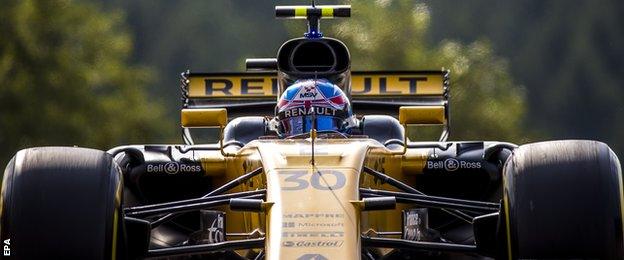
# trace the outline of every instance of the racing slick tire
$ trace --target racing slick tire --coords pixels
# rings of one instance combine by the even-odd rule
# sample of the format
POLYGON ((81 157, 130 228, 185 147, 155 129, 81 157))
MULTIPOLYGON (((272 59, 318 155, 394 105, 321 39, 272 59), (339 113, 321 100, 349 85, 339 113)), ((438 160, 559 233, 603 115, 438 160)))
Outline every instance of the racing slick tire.
POLYGON ((521 146, 514 150, 513 154, 507 161, 503 171, 504 181, 503 209, 506 232, 506 258, 539 259, 547 258, 568 259, 572 258, 593 259, 623 259, 622 192, 622 174, 618 158, 606 144, 597 141, 567 140, 535 143, 521 146))
POLYGON ((3 255, 18 259, 113 259, 119 255, 117 251, 121 245, 119 237, 123 221, 121 208, 122 179, 117 166, 110 155, 102 151, 84 148, 64 147, 45 147, 21 150, 11 160, 5 170, 3 178, 0 218, 0 231, 4 249, 3 255))

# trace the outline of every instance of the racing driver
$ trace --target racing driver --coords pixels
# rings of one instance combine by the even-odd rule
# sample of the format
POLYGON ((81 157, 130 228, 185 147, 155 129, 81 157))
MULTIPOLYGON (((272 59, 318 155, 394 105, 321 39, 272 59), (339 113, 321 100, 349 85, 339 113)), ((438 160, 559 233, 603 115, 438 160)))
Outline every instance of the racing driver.
POLYGON ((307 80, 299 80, 287 88, 281 96, 276 107, 275 112, 276 116, 273 121, 274 127, 280 137, 292 137, 309 133, 314 128, 320 133, 333 133, 348 134, 351 129, 357 126, 357 121, 351 110, 351 105, 346 95, 339 87, 324 79, 311 79, 307 80))

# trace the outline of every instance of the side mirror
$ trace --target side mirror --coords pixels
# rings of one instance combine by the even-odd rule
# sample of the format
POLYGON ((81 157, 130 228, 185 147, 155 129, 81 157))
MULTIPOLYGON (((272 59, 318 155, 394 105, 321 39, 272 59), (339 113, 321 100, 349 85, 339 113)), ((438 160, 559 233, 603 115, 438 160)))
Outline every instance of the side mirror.
POLYGON ((218 108, 214 109, 181 109, 181 124, 183 128, 197 128, 218 127, 222 128, 226 126, 227 122, 227 110, 224 108, 218 108))
POLYGON ((188 109, 181 109, 181 125, 183 129, 183 136, 184 140, 187 145, 193 145, 194 143, 189 128, 214 128, 218 127, 220 129, 219 144, 219 149, 224 156, 229 156, 230 154, 224 152, 223 141, 223 130, 226 125, 228 120, 227 111, 225 108, 218 108, 210 109, 196 108, 188 109))
POLYGON ((438 105, 434 106, 404 106, 400 107, 399 112, 399 122, 403 125, 441 125, 446 124, 446 108, 442 105, 438 105))
MULTIPOLYGON (((449 133, 449 123, 448 110, 445 104, 440 105, 420 106, 402 106, 399 110, 399 122, 407 129, 407 125, 442 125, 443 129, 439 141, 443 142, 447 140, 449 133)), ((407 135, 406 133, 404 142, 407 148, 407 135)))

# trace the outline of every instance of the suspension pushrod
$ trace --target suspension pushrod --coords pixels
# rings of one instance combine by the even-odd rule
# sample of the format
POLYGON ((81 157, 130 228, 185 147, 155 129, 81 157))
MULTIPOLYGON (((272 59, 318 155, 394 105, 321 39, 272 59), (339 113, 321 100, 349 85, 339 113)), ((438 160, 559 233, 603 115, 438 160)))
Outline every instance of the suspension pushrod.
POLYGON ((203 198, 215 195, 221 194, 241 184, 255 176, 263 172, 263 169, 264 168, 260 167, 248 173, 242 175, 232 180, 218 188, 203 196, 203 198))
MULTIPOLYGON (((411 193, 422 195, 427 195, 422 192, 402 182, 395 179, 390 176, 366 166, 364 166, 363 171, 368 174, 380 179, 385 182, 401 190, 406 192, 411 193)), ((461 211, 457 210, 442 210, 462 220, 472 224, 473 222, 473 217, 461 211)))
POLYGON ((263 189, 262 190, 250 191, 219 195, 214 196, 190 199, 157 204, 133 207, 124 209, 126 214, 136 214, 141 215, 143 212, 156 209, 172 207, 176 206, 207 202, 219 200, 224 199, 238 198, 245 197, 253 195, 261 194, 265 194, 267 190, 263 189))
POLYGON ((182 256, 198 254, 203 254, 218 251, 247 249, 258 248, 264 248, 265 244, 265 238, 255 238, 257 239, 234 240, 211 244, 205 244, 185 246, 180 246, 165 248, 148 250, 147 257, 163 257, 182 256))
MULTIPOLYGON (((462 210, 480 213, 489 213, 499 211, 489 208, 485 208, 477 206, 465 205, 453 203, 443 202, 436 202, 422 199, 418 199, 403 197, 395 197, 397 203, 401 203, 412 204, 427 208, 436 208, 444 210, 462 210)), ((375 194, 368 194, 374 197, 380 197, 383 195, 375 194)))
POLYGON ((462 209, 467 210, 471 210, 493 212, 499 211, 501 205, 497 203, 467 200, 433 196, 416 194, 399 192, 379 190, 367 189, 361 188, 360 191, 363 194, 372 194, 382 196, 395 196, 399 202, 406 202, 415 203, 423 206, 427 206, 441 208, 462 209))
MULTIPOLYGON (((241 184, 250 179, 263 172, 263 168, 260 167, 250 172, 245 174, 244 174, 232 180, 218 188, 210 192, 202 197, 203 199, 207 197, 221 194, 241 184)), ((151 222, 152 229, 171 219, 179 214, 168 214, 151 222)))
MULTIPOLYGON (((227 199, 211 200, 209 201, 197 203, 167 207, 152 209, 134 213, 126 214, 127 216, 136 217, 143 217, 156 215, 168 213, 169 214, 176 214, 188 212, 196 210, 210 208, 223 205, 229 204, 230 200, 229 198, 227 199)), ((255 195, 247 196, 242 198, 249 199, 261 199, 266 196, 263 194, 257 194, 255 195)))
POLYGON ((362 243, 364 247, 398 248, 405 249, 414 249, 435 251, 454 252, 476 252, 477 250, 476 245, 457 244, 447 243, 434 242, 414 241, 401 239, 387 238, 366 237, 362 237, 362 243))

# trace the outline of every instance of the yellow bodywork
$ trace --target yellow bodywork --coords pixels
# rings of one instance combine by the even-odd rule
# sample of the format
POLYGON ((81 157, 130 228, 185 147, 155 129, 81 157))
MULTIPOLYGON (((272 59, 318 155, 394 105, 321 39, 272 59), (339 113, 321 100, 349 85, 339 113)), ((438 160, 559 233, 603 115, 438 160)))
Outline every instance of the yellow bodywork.
POLYGON ((186 128, 203 127, 224 127, 227 123, 228 116, 227 115, 227 110, 223 108, 211 109, 181 109, 181 126, 186 128))
POLYGON ((256 168, 263 167, 264 173, 239 186, 236 191, 247 191, 267 188, 266 201, 273 203, 267 212, 259 213, 229 211, 224 208, 227 213, 227 233, 266 234, 266 259, 295 259, 306 254, 319 254, 329 259, 359 259, 361 253, 360 234, 370 228, 377 231, 401 231, 400 209, 374 212, 363 212, 351 202, 359 199, 359 187, 382 188, 392 190, 390 186, 384 185, 370 176, 361 173, 362 166, 367 166, 385 173, 408 184, 414 184, 410 177, 402 172, 421 172, 426 161, 430 149, 409 149, 405 155, 398 155, 396 151, 390 151, 373 139, 316 139, 314 147, 314 165, 312 161, 312 139, 256 140, 237 151, 230 151, 234 156, 223 157, 220 152, 207 152, 196 155, 217 183, 222 184, 256 168))
POLYGON ((447 120, 446 115, 445 106, 441 105, 436 106, 406 106, 400 107, 399 112, 399 122, 403 125, 410 125, 414 124, 418 125, 429 124, 445 124, 447 120))

